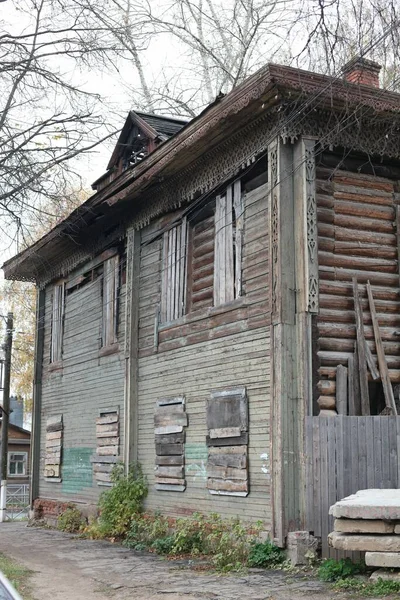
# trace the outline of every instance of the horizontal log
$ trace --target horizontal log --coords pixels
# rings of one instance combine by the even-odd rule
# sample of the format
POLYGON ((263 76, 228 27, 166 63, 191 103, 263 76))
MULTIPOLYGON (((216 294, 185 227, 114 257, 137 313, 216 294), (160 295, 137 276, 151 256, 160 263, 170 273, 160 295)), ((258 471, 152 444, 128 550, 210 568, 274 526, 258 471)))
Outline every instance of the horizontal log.
MULTIPOLYGON (((318 330, 321 338, 338 338, 355 339, 356 333, 355 325, 349 324, 318 322, 318 330)), ((400 333, 397 328, 389 327, 380 327, 382 340, 389 341, 400 342, 400 333)), ((364 325, 365 337, 368 340, 375 340, 372 326, 364 325)))
POLYGON ((366 204, 371 205, 383 206, 393 208, 393 195, 388 193, 379 195, 376 190, 369 190, 354 186, 351 188, 340 185, 335 185, 334 198, 339 200, 348 201, 352 203, 358 203, 362 205, 366 204))
POLYGON ((319 271, 321 281, 322 280, 328 280, 332 281, 334 280, 344 282, 351 281, 353 277, 357 277, 358 283, 361 284, 366 284, 369 280, 371 284, 375 289, 375 286, 392 286, 398 288, 398 281, 399 277, 397 273, 396 274, 386 273, 378 271, 369 271, 359 270, 352 268, 338 268, 331 266, 320 266, 319 271))
POLYGON ((318 390, 321 394, 329 396, 334 396, 336 392, 336 381, 332 380, 320 380, 317 385, 318 390))
MULTIPOLYGON (((338 311, 349 310, 354 312, 354 299, 350 296, 344 296, 333 294, 320 293, 319 303, 321 310, 327 309, 332 311, 338 311)), ((389 295, 387 293, 388 300, 376 300, 376 309, 379 315, 390 314, 400 314, 400 302, 398 301, 390 300, 389 295)), ((364 314, 369 312, 369 305, 367 299, 363 298, 362 297, 361 302, 364 314)), ((395 291, 394 297, 398 298, 398 294, 395 291)), ((329 291, 335 292, 337 290, 331 289, 329 291)))
MULTIPOLYGON (((344 195, 338 191, 334 193, 335 200, 334 207, 335 215, 349 215, 354 217, 358 217, 360 221, 366 218, 369 219, 392 221, 394 220, 394 206, 382 206, 375 204, 371 204, 356 202, 351 202, 347 200, 341 200, 337 198, 344 195)), ((349 196, 348 194, 344 196, 349 196)))
POLYGON ((327 396, 323 395, 325 396, 320 396, 317 402, 321 410, 335 410, 336 408, 336 400, 335 396, 327 396))
POLYGON ((319 251, 318 254, 319 264, 329 266, 344 268, 355 269, 365 271, 375 270, 381 273, 397 273, 397 260, 390 260, 386 259, 346 255, 334 254, 330 252, 319 251))
MULTIPOLYGON (((340 170, 335 171, 334 180, 335 184, 349 186, 353 186, 371 190, 385 192, 389 195, 393 190, 393 183, 382 178, 382 179, 376 176, 376 170, 377 167, 373 166, 374 174, 373 176, 365 174, 348 172, 340 170)), ((318 173, 321 172, 318 167, 318 173)), ((331 169, 329 173, 332 173, 331 169)))
POLYGON ((370 218, 361 218, 358 216, 353 216, 346 214, 338 214, 334 213, 333 223, 338 226, 357 230, 358 228, 361 230, 377 231, 383 233, 392 233, 395 231, 393 222, 389 220, 376 219, 370 218))
MULTIPOLYGON (((355 322, 354 310, 342 310, 326 308, 320 308, 319 319, 318 319, 320 323, 347 323, 354 324, 355 322)), ((381 313, 377 311, 378 320, 381 327, 392 327, 396 329, 400 329, 400 313, 393 312, 391 313, 381 313)), ((364 324, 368 325, 372 324, 371 317, 367 306, 363 313, 363 320, 364 324)))
POLYGON ((347 242, 354 243, 354 241, 388 247, 396 247, 396 237, 395 233, 380 233, 374 230, 371 231, 367 230, 352 229, 348 227, 331 226, 333 230, 328 237, 333 237, 338 242, 347 242))

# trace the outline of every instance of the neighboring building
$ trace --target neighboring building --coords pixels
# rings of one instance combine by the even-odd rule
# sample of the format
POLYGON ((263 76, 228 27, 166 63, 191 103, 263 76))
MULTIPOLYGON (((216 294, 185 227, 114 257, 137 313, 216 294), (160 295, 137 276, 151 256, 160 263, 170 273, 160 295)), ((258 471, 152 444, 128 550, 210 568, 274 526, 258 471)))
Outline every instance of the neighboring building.
MULTIPOLYGON (((198 510, 263 521, 266 528, 282 546, 289 531, 307 528, 326 539, 328 505, 360 485, 398 486, 397 417, 377 416, 367 422, 365 416, 333 417, 337 413, 355 415, 361 390, 353 394, 365 366, 360 355, 360 369, 354 368, 355 317, 352 276, 359 278, 362 310, 369 311, 365 283, 371 280, 391 383, 400 383, 398 212, 400 197, 400 95, 378 88, 379 66, 368 61, 352 62, 343 80, 282 66, 267 65, 188 123, 131 112, 106 173, 94 185, 96 193, 42 239, 3 265, 6 278, 37 282, 38 302, 33 437, 33 499, 94 505, 105 485, 110 485, 110 468, 120 458, 127 464, 139 460, 150 483, 146 507, 172 515, 189 515, 198 510), (343 392, 343 368, 348 369, 348 394, 343 392), (319 418, 319 405, 329 416, 319 418)), ((372 414, 380 415, 382 384, 369 376, 372 414)), ((369 314, 364 313, 365 335, 374 360, 376 345, 369 314)))
MULTIPOLYGON (((16 425, 9 423, 8 444, 7 479, 9 483, 16 484, 29 484, 30 466, 30 454, 31 432, 16 425)), ((2 426, 0 421, 0 441, 1 439, 1 432, 2 426)))

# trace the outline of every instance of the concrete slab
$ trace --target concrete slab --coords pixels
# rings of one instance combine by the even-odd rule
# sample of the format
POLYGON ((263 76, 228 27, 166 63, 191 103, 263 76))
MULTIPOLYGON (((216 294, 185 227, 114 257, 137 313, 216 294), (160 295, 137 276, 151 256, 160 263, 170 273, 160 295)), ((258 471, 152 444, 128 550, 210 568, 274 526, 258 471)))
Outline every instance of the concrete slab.
POLYGON ((353 551, 380 552, 400 552, 400 536, 391 535, 351 534, 334 532, 329 534, 328 539, 329 545, 338 550, 353 551))
POLYGON ((378 520, 356 519, 335 519, 334 526, 334 531, 346 533, 361 533, 384 534, 389 534, 394 533, 395 528, 395 524, 394 522, 378 520))
POLYGON ((388 570, 382 569, 378 569, 378 570, 373 572, 370 577, 370 580, 374 581, 378 581, 379 579, 400 582, 400 572, 386 571, 388 570))
POLYGON ((370 489, 368 490, 360 490, 357 493, 347 497, 331 506, 329 513, 337 518, 366 519, 391 520, 400 520, 400 489, 370 489))
POLYGON ((370 566, 388 568, 400 568, 400 553, 396 552, 366 552, 365 557, 365 561, 366 565, 370 566))

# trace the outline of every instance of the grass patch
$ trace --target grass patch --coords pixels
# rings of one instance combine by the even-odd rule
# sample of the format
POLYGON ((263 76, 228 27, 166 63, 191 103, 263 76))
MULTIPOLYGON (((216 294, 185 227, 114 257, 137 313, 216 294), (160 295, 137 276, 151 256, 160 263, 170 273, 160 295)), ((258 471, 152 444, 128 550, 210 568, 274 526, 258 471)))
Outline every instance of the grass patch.
POLYGON ((0 569, 24 599, 25 600, 34 600, 29 580, 33 572, 25 567, 19 564, 14 560, 0 553, 0 569))
POLYGON ((360 562, 354 563, 348 558, 339 560, 329 559, 323 561, 318 570, 318 576, 320 580, 327 582, 333 582, 341 580, 345 580, 355 575, 365 573, 366 569, 365 564, 360 562))
POLYGON ((334 583, 334 590, 349 592, 359 595, 363 598, 370 597, 386 597, 394 595, 399 595, 400 591, 400 582, 396 581, 384 580, 380 578, 376 581, 372 582, 353 578, 349 578, 345 579, 340 579, 334 583))

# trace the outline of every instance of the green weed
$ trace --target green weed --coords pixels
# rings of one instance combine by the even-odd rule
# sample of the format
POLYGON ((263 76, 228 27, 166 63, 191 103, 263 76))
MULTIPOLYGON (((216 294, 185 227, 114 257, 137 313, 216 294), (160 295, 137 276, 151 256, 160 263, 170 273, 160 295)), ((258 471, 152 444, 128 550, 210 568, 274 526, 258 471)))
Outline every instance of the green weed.
POLYGON ((348 558, 337 561, 334 559, 327 559, 321 564, 318 570, 318 576, 320 580, 327 582, 332 582, 340 580, 344 580, 358 574, 365 572, 365 565, 362 563, 354 563, 348 558))

